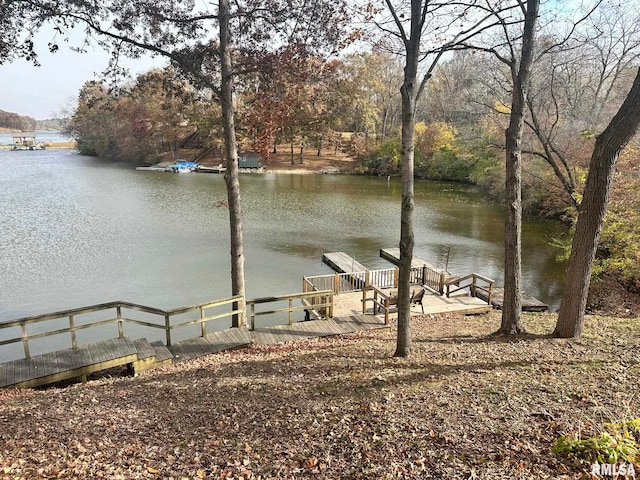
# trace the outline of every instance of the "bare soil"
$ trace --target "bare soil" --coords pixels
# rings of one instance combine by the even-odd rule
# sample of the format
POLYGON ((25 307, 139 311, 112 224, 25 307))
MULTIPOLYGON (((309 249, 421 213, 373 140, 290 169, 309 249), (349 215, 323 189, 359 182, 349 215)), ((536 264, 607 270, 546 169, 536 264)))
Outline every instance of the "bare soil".
MULTIPOLYGON (((302 164, 300 160, 300 146, 294 147, 293 164, 289 146, 281 145, 278 149, 278 153, 272 154, 264 163, 264 171, 276 173, 294 173, 298 174, 315 173, 352 173, 355 166, 356 161, 343 152, 332 149, 323 149, 318 156, 317 150, 305 148, 302 157, 302 164)), ((213 152, 198 160, 203 166, 216 166, 224 162, 219 153, 213 152)), ((199 149, 182 149, 179 157, 189 160, 194 160, 199 154, 199 149)), ((169 154, 165 154, 162 160, 168 162, 173 161, 169 154)))
POLYGON ((109 378, 65 388, 36 391, 0 390, 0 478, 22 479, 41 478, 198 478, 255 479, 259 478, 446 479, 580 479, 589 467, 557 457, 551 449, 558 436, 570 433, 594 434, 603 422, 640 417, 639 365, 640 319, 588 317, 583 339, 558 341, 545 335, 553 329, 555 315, 527 314, 524 322, 531 334, 511 339, 490 336, 499 327, 499 313, 473 317, 442 315, 417 317, 413 322, 413 353, 409 359, 393 358, 396 328, 228 352, 170 366, 132 378, 109 378))

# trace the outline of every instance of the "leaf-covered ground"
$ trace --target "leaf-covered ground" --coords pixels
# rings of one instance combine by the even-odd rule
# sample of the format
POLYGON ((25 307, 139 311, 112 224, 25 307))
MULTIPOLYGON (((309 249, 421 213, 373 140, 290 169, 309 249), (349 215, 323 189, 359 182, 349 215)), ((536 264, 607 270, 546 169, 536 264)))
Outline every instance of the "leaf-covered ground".
POLYGON ((0 478, 227 478, 375 478, 456 479, 579 478, 583 470, 555 456, 550 450, 557 437, 568 432, 594 432, 602 422, 640 417, 640 320, 589 318, 585 336, 579 340, 557 340, 541 335, 552 330, 554 315, 526 315, 525 320, 531 335, 516 340, 488 337, 499 325, 499 313, 485 316, 429 316, 415 319, 413 353, 409 359, 392 358, 396 329, 392 329, 234 351, 168 367, 133 378, 109 378, 65 388, 36 391, 0 390, 0 478))

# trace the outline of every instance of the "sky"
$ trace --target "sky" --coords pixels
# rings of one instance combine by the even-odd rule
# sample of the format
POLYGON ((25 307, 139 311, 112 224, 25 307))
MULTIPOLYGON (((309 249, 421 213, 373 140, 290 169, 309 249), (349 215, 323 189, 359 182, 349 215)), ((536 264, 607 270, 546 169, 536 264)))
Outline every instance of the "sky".
MULTIPOLYGON (((0 110, 12 112, 42 120, 61 116, 63 110, 73 106, 79 90, 86 81, 100 78, 109 61, 109 55, 98 47, 91 49, 85 53, 79 53, 69 50, 64 44, 56 54, 48 53, 46 33, 37 36, 36 42, 39 59, 41 66, 37 67, 21 58, 9 64, 0 65, 0 110)), ((164 66, 166 62, 161 59, 144 58, 139 60, 127 60, 121 63, 135 73, 140 73, 155 67, 164 66)))

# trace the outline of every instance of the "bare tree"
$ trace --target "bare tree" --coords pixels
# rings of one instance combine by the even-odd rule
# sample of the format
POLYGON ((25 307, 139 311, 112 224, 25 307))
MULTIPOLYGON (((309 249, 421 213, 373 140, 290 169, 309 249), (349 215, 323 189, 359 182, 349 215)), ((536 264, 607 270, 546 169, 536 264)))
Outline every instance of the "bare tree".
POLYGON ((581 336, 594 258, 608 203, 616 164, 621 151, 637 131, 640 126, 640 71, 639 69, 632 87, 624 102, 605 130, 598 137, 591 158, 583 199, 579 208, 579 214, 566 275, 566 281, 557 323, 554 332, 554 336, 566 338, 581 336))
MULTIPOLYGON (((385 33, 384 45, 392 49, 400 45, 396 52, 404 58, 404 77, 401 89, 402 107, 401 159, 402 163, 402 191, 400 227, 400 251, 398 297, 398 332, 395 356, 405 357, 410 355, 411 347, 410 316, 410 275, 415 241, 413 227, 414 193, 414 132, 417 101, 423 93, 433 71, 445 52, 461 48, 474 37, 497 25, 492 11, 483 8, 476 2, 436 2, 429 0, 412 0, 408 3, 384 0, 386 17, 378 17, 374 22, 379 31, 385 33)), ((505 3, 500 11, 512 8, 505 3)))
POLYGON ((520 59, 518 63, 513 53, 508 63, 513 83, 512 99, 509 125, 505 133, 506 145, 505 213, 505 250, 504 254, 505 276, 505 287, 501 326, 498 333, 507 334, 525 333, 521 316, 522 294, 521 285, 522 277, 521 254, 522 212, 521 181, 522 161, 522 141, 527 92, 529 87, 534 54, 535 32, 540 0, 519 1, 524 15, 524 26, 520 59))
POLYGON ((576 176, 575 167, 587 168, 588 154, 581 153, 583 137, 603 128, 607 118, 613 115, 612 107, 621 103, 632 81, 631 67, 640 55, 640 28, 638 22, 640 12, 637 5, 633 4, 623 6, 615 4, 600 5, 598 0, 579 19, 575 20, 569 31, 561 36, 546 31, 544 40, 547 45, 537 58, 533 78, 532 92, 527 101, 529 116, 526 124, 536 140, 525 148, 532 154, 544 160, 550 166, 563 190, 568 204, 577 210, 580 203, 582 185, 576 176))

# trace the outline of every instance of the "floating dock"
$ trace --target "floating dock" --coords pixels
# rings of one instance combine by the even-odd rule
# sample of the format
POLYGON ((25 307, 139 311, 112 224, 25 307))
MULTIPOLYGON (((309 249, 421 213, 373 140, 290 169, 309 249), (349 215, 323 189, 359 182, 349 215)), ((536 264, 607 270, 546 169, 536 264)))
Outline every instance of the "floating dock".
POLYGON ((200 166, 195 170, 199 173, 209 173, 222 174, 226 172, 227 168, 221 164, 214 167, 200 166))
MULTIPOLYGON (((544 312, 550 308, 541 301, 529 295, 522 293, 522 311, 527 312, 544 312)), ((504 287, 494 287, 492 295, 492 299, 491 303, 494 308, 498 310, 502 310, 504 302, 504 287)), ((478 291, 477 296, 487 302, 487 298, 484 292, 478 291)))
POLYGON ((322 261, 338 273, 353 273, 366 272, 367 268, 358 262, 353 258, 344 252, 332 252, 323 254, 322 261))
MULTIPOLYGON (((413 255, 411 268, 421 268, 425 266, 433 271, 445 273, 445 282, 448 283, 454 282, 459 277, 426 261, 413 255)), ((396 266, 399 266, 400 262, 400 248, 387 248, 380 250, 380 256, 396 266)))
POLYGON ((162 172, 166 171, 166 167, 152 166, 140 166, 135 168, 137 169, 135 170, 144 171, 162 171, 162 172))

